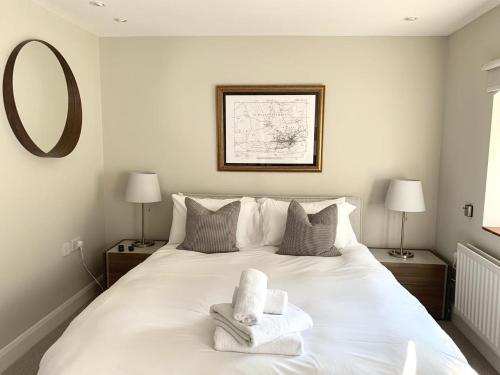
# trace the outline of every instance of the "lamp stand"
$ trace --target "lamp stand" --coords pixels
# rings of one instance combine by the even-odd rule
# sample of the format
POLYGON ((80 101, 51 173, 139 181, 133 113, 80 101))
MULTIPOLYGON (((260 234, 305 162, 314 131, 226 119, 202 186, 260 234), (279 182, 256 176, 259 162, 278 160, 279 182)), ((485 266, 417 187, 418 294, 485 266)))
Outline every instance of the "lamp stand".
POLYGON ((405 230, 406 212, 402 212, 401 234, 401 236, 400 247, 398 251, 397 249, 389 251, 389 255, 393 256, 394 257, 405 259, 411 258, 415 255, 411 252, 406 250, 404 250, 404 234, 405 230))
POLYGON ((154 241, 150 241, 145 239, 144 224, 144 219, 145 207, 144 203, 141 203, 142 209, 142 233, 141 240, 135 241, 133 245, 135 247, 143 248, 152 246, 153 244, 154 246, 154 241))

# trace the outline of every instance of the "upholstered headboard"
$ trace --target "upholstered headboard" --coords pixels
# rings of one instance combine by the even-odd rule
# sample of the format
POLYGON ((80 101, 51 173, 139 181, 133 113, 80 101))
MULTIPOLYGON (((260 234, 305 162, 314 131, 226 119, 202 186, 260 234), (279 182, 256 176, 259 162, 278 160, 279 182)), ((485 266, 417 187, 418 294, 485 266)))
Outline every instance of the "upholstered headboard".
MULTIPOLYGON (((194 193, 181 193, 185 195, 200 198, 212 198, 221 199, 238 198, 243 196, 247 196, 257 198, 262 198, 266 197, 286 201, 296 200, 300 202, 310 202, 335 199, 343 196, 284 196, 262 195, 251 195, 229 194, 216 194, 194 193)), ((362 242, 362 201, 360 197, 345 196, 347 202, 357 207, 356 210, 350 214, 350 218, 351 224, 359 242, 362 242)))

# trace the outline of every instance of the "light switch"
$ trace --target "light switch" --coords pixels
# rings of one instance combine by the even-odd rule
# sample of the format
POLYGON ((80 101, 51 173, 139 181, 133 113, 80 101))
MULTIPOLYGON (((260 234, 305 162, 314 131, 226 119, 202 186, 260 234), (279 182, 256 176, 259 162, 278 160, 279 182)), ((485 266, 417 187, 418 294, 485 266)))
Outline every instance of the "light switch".
POLYGON ((469 217, 473 217, 473 205, 469 203, 468 203, 463 206, 464 216, 469 217))

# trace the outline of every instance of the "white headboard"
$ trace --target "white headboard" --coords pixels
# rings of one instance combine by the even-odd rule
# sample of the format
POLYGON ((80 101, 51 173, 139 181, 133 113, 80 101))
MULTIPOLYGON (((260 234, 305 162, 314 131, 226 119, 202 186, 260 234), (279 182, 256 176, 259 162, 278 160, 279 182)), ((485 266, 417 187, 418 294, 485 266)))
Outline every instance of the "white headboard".
POLYGON ((346 196, 284 196, 262 195, 252 195, 230 194, 217 194, 195 193, 181 193, 185 195, 200 198, 210 198, 221 199, 238 198, 243 196, 247 196, 257 198, 262 198, 267 197, 279 200, 288 201, 295 200, 299 202, 310 202, 334 199, 341 197, 345 197, 347 202, 357 207, 356 209, 350 216, 351 224, 359 242, 362 242, 362 201, 360 197, 346 196))

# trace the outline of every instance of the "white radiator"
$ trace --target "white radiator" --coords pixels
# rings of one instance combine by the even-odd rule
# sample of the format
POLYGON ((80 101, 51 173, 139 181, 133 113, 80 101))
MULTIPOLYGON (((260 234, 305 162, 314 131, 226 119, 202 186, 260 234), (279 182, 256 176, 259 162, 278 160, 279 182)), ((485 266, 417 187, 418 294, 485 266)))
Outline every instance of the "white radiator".
POLYGON ((456 283, 454 312, 491 348, 496 355, 500 356, 500 262, 477 248, 469 244, 465 245, 458 243, 457 248, 456 283))

